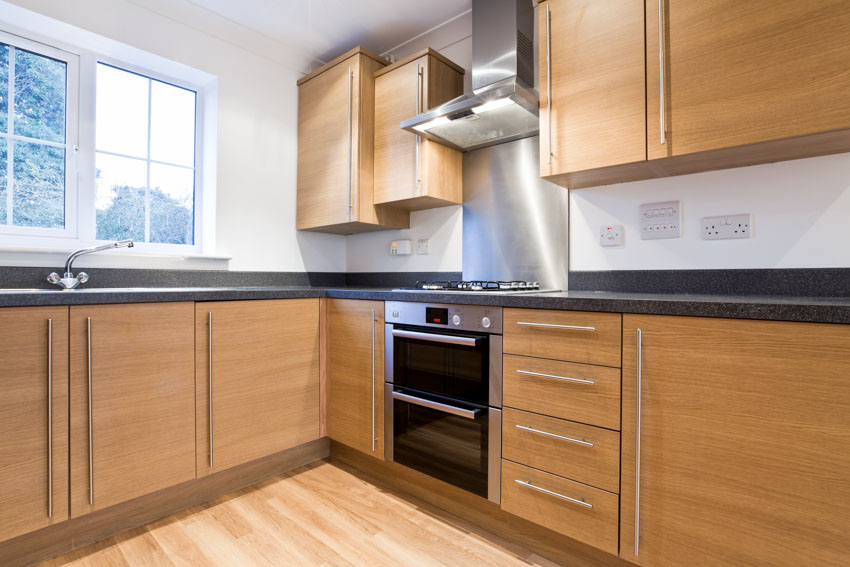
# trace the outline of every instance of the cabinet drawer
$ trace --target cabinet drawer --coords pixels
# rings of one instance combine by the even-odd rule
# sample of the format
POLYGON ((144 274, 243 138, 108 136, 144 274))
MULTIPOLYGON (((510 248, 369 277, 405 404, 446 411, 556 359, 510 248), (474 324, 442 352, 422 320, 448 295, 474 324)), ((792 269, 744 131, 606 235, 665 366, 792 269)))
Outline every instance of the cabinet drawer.
POLYGON ((617 367, 621 366, 621 336, 622 318, 620 314, 606 313, 559 311, 526 309, 504 309, 504 352, 507 353, 590 364, 617 367))
POLYGON ((505 408, 503 412, 503 458, 615 493, 619 492, 620 436, 617 432, 558 419, 505 408))
POLYGON ((503 510, 615 555, 618 553, 618 516, 619 499, 617 495, 511 462, 502 460, 501 506, 503 510))
POLYGON ((615 430, 620 430, 620 369, 519 356, 505 355, 503 359, 503 402, 505 406, 615 430))

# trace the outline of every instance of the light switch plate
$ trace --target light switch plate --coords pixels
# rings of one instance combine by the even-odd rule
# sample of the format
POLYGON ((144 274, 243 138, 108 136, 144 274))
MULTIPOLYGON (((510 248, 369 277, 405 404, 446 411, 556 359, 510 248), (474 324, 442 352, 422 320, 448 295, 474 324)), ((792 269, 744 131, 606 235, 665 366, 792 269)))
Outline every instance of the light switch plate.
POLYGON ((624 230, 622 225, 602 225, 600 228, 600 246, 618 246, 623 244, 624 230))
POLYGON ((681 212, 680 201, 669 201, 645 204, 640 205, 641 223, 641 240, 664 239, 679 238, 681 235, 681 212))
POLYGON ((390 247, 390 255, 410 255, 412 252, 412 241, 408 239, 409 240, 402 240, 392 241, 390 247))
POLYGON ((710 217, 704 217, 701 222, 703 237, 704 240, 734 239, 751 238, 752 234, 752 214, 737 214, 735 215, 729 215, 710 217))

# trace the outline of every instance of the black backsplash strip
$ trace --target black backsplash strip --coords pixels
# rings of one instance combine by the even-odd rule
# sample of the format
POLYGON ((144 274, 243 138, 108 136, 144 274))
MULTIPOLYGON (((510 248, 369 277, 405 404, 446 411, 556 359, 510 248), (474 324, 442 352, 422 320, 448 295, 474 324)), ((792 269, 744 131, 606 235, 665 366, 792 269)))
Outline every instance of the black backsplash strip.
POLYGON ((345 274, 345 282, 348 287, 388 287, 392 288, 407 287, 411 287, 418 281, 445 281, 460 280, 462 275, 461 272, 358 272, 345 274))
POLYGON ((613 271, 570 271, 569 276, 569 289, 577 291, 602 291, 628 293, 662 293, 685 294, 791 296, 806 297, 850 297, 850 268, 807 268, 803 269, 737 269, 703 270, 635 270, 613 271))

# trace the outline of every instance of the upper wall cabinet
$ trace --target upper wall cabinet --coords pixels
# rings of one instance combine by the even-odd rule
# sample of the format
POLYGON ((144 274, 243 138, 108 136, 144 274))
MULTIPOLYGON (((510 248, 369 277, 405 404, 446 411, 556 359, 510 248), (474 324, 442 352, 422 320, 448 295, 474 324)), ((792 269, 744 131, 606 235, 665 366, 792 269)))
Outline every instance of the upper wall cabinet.
POLYGON ((390 205, 408 210, 425 209, 462 203, 462 153, 412 134, 399 128, 401 122, 463 94, 463 69, 433 50, 426 49, 375 72, 375 170, 374 203, 390 205))
POLYGON ((344 234, 384 229, 409 227, 409 212, 391 207, 377 207, 373 204, 374 115, 374 72, 388 64, 386 60, 358 46, 298 81, 299 93, 297 195, 297 229, 344 234))
POLYGON ((750 2, 675 0, 612 0, 608 2, 549 0, 539 5, 541 80, 541 175, 556 183, 575 188, 850 151, 850 77, 846 63, 850 58, 850 11, 841 0, 755 0, 750 2))

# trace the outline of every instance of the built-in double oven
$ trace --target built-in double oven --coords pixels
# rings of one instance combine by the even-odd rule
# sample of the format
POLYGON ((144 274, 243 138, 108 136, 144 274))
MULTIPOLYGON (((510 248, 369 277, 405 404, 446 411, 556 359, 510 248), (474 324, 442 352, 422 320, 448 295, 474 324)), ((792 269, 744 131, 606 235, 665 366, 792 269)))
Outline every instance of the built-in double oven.
POLYGON ((401 464, 496 502, 500 501, 501 420, 502 392, 502 309, 497 307, 401 302, 386 302, 385 355, 385 458, 401 464))

